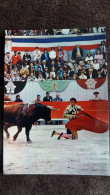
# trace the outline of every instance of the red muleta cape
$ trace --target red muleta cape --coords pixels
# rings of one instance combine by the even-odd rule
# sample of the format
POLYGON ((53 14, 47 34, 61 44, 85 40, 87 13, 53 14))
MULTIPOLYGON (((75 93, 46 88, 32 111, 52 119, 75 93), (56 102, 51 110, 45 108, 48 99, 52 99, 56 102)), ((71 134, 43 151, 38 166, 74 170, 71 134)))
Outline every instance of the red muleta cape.
POLYGON ((108 115, 109 117, 108 112, 108 110, 91 110, 89 111, 81 111, 77 114, 75 119, 72 119, 64 126, 68 129, 76 131, 83 130, 85 130, 97 133, 106 133, 104 132, 108 131, 109 126, 108 123, 109 122, 108 115))

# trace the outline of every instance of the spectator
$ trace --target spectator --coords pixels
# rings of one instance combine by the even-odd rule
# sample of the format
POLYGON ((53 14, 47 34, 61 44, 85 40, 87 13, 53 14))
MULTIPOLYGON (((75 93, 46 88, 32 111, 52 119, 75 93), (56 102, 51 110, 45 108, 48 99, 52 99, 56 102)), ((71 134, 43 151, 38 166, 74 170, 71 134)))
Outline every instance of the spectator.
POLYGON ((28 78, 29 81, 35 81, 36 79, 36 78, 32 72, 28 78))
POLYGON ((85 65, 86 64, 85 57, 82 57, 82 61, 84 64, 85 65))
POLYGON ((35 75, 35 69, 33 63, 31 63, 29 69, 29 76, 32 72, 34 77, 35 75))
POLYGON ((29 71, 30 70, 26 69, 26 65, 24 64, 22 69, 20 71, 20 75, 26 74, 26 77, 29 76, 29 71))
POLYGON ((42 68, 44 72, 46 66, 47 67, 49 68, 49 65, 46 60, 43 60, 42 63, 42 68))
POLYGON ((63 74, 63 76, 62 80, 68 80, 68 76, 65 71, 63 74))
POLYGON ((46 79, 44 79, 41 71, 38 75, 37 79, 40 81, 44 81, 46 79))
POLYGON ((14 70, 13 74, 12 78, 11 76, 12 81, 21 81, 21 80, 16 70, 15 72, 14 70))
POLYGON ((49 92, 46 92, 46 96, 44 97, 43 101, 52 101, 52 95, 51 97, 49 92))
POLYGON ((77 31, 77 35, 81 35, 82 33, 82 32, 79 28, 77 31))
POLYGON ((104 64, 102 67, 101 73, 102 71, 103 75, 107 76, 107 66, 104 64))
POLYGON ((71 32, 71 34, 77 34, 78 28, 74 28, 70 30, 71 32))
POLYGON ((22 65, 21 54, 21 52, 18 52, 18 62, 16 63, 20 63, 18 64, 22 65))
POLYGON ((16 66, 10 73, 10 76, 13 77, 14 76, 14 72, 16 72, 17 76, 19 76, 19 72, 16 66))
POLYGON ((23 60, 24 64, 26 61, 28 65, 30 65, 31 57, 31 56, 28 52, 28 50, 25 50, 25 54, 23 56, 23 60))
POLYGON ((104 44, 106 44, 104 40, 103 42, 102 40, 101 45, 99 48, 101 52, 101 55, 102 53, 104 60, 106 57, 106 45, 104 44))
POLYGON ((63 77, 64 72, 63 67, 60 67, 60 70, 56 73, 59 74, 61 80, 63 77))
POLYGON ((98 33, 106 32, 105 31, 105 27, 98 27, 98 33))
POLYGON ((90 53, 88 53, 86 58, 85 59, 86 63, 89 59, 90 63, 93 63, 93 55, 92 57, 90 53))
POLYGON ((52 60, 50 65, 49 66, 49 73, 53 67, 56 71, 57 69, 57 65, 56 65, 54 60, 52 60))
POLYGON ((10 53, 8 51, 5 55, 5 62, 8 66, 9 61, 10 63, 11 61, 10 53))
POLYGON ((71 75, 76 74, 78 77, 79 73, 78 66, 76 64, 74 67, 74 71, 71 71, 70 76, 73 76, 71 75))
POLYGON ((11 36, 12 35, 12 31, 10 30, 8 30, 7 35, 11 36))
POLYGON ((99 78, 105 78, 106 76, 104 72, 102 71, 101 73, 101 69, 98 69, 97 72, 97 78, 101 79, 99 78))
POLYGON ((45 35, 45 30, 41 29, 43 30, 37 30, 37 35, 45 35))
POLYGON ((91 64, 90 60, 88 60, 86 65, 85 66, 88 70, 91 66, 91 64))
POLYGON ((10 74, 12 70, 13 70, 15 66, 12 65, 12 62, 8 62, 10 63, 7 65, 8 72, 6 72, 10 74))
POLYGON ((94 97, 93 97, 89 100, 103 100, 103 98, 99 96, 99 92, 95 92, 93 93, 94 97))
POLYGON ((48 67, 45 67, 44 72, 44 78, 47 80, 48 79, 50 75, 49 74, 48 67))
POLYGON ((41 53, 39 49, 38 48, 37 46, 35 50, 33 53, 33 60, 35 61, 39 61, 40 64, 41 61, 41 53))
POLYGON ((55 31, 55 35, 62 35, 61 29, 55 29, 54 33, 55 31))
POLYGON ((36 78, 38 79, 40 73, 42 73, 41 68, 39 66, 37 70, 35 73, 36 78))
POLYGON ((79 64, 78 69, 81 70, 83 65, 84 65, 83 61, 80 61, 79 64))
POLYGON ((95 69, 93 64, 91 64, 91 68, 93 71, 94 78, 98 77, 97 76, 97 70, 95 69))
POLYGON ((9 75, 8 72, 4 78, 4 81, 11 81, 10 73, 9 75))
POLYGON ((97 33, 97 28, 95 27, 92 28, 93 33, 97 33))
POLYGON ((60 62, 58 60, 56 67, 56 72, 58 72, 59 71, 61 66, 62 66, 60 62))
POLYGON ((81 29, 80 29, 82 33, 88 33, 88 28, 83 28, 81 29))
POLYGON ((55 80, 61 80, 59 74, 56 74, 55 80))
POLYGON ((27 77, 28 78, 26 73, 25 73, 21 75, 21 81, 23 82, 27 81, 27 77))
POLYGON ((18 52, 16 51, 14 51, 14 55, 12 57, 12 63, 15 67, 16 66, 16 62, 17 63, 19 59, 18 58, 18 52))
POLYGON ((53 74, 51 72, 50 75, 48 79, 49 80, 55 80, 55 78, 53 74))
POLYGON ((93 73, 93 69, 89 68, 91 69, 88 69, 87 75, 87 79, 91 79, 95 78, 95 75, 93 73))
POLYGON ((67 63, 67 61, 64 61, 63 70, 67 73, 70 68, 67 63))
POLYGON ((43 68, 42 67, 39 63, 39 61, 37 61, 37 64, 35 66, 35 71, 37 71, 39 67, 40 67, 40 68, 43 73, 43 68))
POLYGON ((87 79, 87 77, 84 73, 83 71, 82 71, 79 77, 79 79, 87 79))
POLYGON ((16 66, 19 72, 22 68, 22 65, 18 62, 20 61, 17 62, 15 68, 16 66))
POLYGON ((70 78, 70 80, 74 80, 78 79, 78 75, 77 75, 74 73, 70 78))
POLYGON ((94 59, 96 59, 99 64, 102 63, 103 57, 103 55, 102 55, 100 50, 97 50, 97 52, 95 56, 94 55, 94 59))
POLYGON ((93 64, 95 69, 98 70, 99 68, 99 64, 95 58, 93 64))
POLYGON ((51 69, 50 75, 54 75, 53 76, 54 79, 56 75, 55 71, 55 68, 53 66, 51 69))
POLYGON ((57 60, 58 61, 59 61, 62 66, 63 62, 64 51, 62 51, 61 47, 58 47, 56 54, 57 60))
POLYGON ((70 34, 70 29, 62 29, 61 31, 62 35, 66 35, 70 34))
POLYGON ((54 35, 54 33, 53 29, 47 29, 46 31, 46 35, 54 35))
POLYGON ((93 29, 91 28, 89 28, 88 31, 88 33, 93 33, 93 29))
POLYGON ((8 96, 8 94, 5 94, 4 97, 4 102, 9 102, 7 101, 13 102, 8 96))
POLYGON ((72 70, 74 70, 74 65, 75 61, 71 59, 70 58, 68 65, 71 69, 72 70))
POLYGON ((59 97, 61 96, 58 94, 56 94, 56 98, 54 98, 54 101, 63 101, 63 99, 59 97))
POLYGON ((36 102, 40 102, 41 100, 40 99, 40 95, 37 95, 37 99, 33 101, 36 102))
POLYGON ((70 77, 71 69, 72 68, 68 69, 67 74, 69 80, 70 77))
POLYGON ((15 102, 23 102, 21 98, 20 100, 20 95, 16 95, 16 99, 15 102))
POLYGON ((79 46, 79 44, 76 44, 76 47, 73 49, 72 54, 72 59, 75 60, 76 64, 79 64, 79 61, 81 61, 83 56, 83 51, 79 46))
POLYGON ((50 52, 49 53, 50 63, 53 59, 56 63, 56 50, 55 52, 54 47, 52 47, 50 52))
POLYGON ((45 60, 48 65, 49 61, 49 54, 47 50, 48 49, 44 49, 44 51, 41 57, 41 62, 43 62, 45 60))
POLYGON ((83 72, 85 76, 86 74, 87 76, 87 69, 85 68, 85 64, 84 66, 83 64, 82 69, 78 70, 78 75, 82 74, 80 73, 83 72))

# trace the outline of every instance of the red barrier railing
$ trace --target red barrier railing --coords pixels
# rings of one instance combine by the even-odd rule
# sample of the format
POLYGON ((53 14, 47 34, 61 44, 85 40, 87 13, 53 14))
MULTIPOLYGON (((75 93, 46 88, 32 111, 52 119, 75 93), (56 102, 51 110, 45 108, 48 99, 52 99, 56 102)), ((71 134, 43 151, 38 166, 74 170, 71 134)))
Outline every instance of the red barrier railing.
MULTIPOLYGON (((84 110, 108 110, 108 100, 94 101, 90 100, 92 101, 79 101, 78 100, 77 105, 81 106, 84 110)), ((52 101, 53 102, 39 102, 44 105, 52 106, 56 109, 59 109, 57 110, 52 110, 51 115, 52 119, 57 118, 55 119, 59 118, 62 118, 65 108, 71 103, 69 101, 63 102, 65 101, 60 102, 56 102, 52 101)), ((11 103, 5 103, 4 105, 18 104, 18 102, 13 102, 11 103)))

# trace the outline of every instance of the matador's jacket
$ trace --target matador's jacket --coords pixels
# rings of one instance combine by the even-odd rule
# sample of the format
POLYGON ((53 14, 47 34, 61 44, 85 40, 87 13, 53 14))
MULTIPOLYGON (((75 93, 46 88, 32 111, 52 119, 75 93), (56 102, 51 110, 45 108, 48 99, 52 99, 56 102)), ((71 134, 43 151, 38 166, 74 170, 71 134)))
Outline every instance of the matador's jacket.
POLYGON ((63 118, 68 118, 70 121, 73 117, 73 115, 75 115, 81 110, 83 109, 81 107, 77 105, 73 106, 69 105, 65 110, 63 116, 63 118))

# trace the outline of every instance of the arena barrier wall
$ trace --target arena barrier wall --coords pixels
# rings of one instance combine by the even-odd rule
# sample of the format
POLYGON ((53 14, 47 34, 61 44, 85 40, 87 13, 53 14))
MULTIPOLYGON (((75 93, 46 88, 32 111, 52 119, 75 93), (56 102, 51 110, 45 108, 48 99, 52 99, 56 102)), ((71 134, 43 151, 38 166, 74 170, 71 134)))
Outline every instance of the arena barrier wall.
MULTIPOLYGON (((81 106, 85 111, 89 111, 94 110, 99 111, 99 109, 102 113, 103 116, 103 110, 106 111, 104 110, 108 110, 108 100, 103 100, 95 101, 91 100, 89 101, 77 101, 77 105, 81 106)), ((51 113, 51 118, 54 119, 60 119, 64 117, 62 117, 65 109, 70 103, 69 101, 61 101, 57 102, 56 100, 56 102, 52 101, 53 102, 39 102, 44 105, 53 106, 53 108, 57 109, 59 110, 52 110, 51 113)), ((4 105, 18 104, 15 102, 11 102, 13 103, 5 103, 4 105)))

